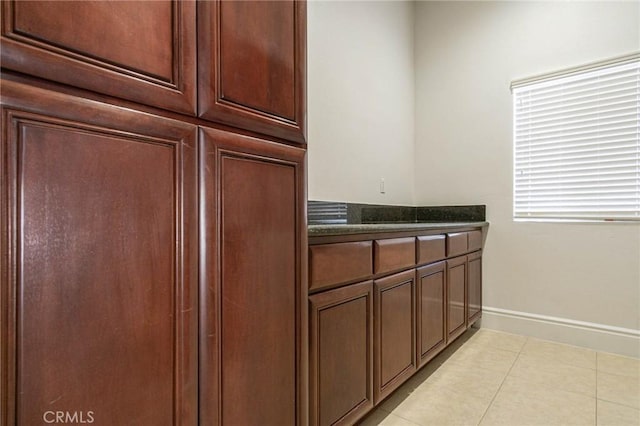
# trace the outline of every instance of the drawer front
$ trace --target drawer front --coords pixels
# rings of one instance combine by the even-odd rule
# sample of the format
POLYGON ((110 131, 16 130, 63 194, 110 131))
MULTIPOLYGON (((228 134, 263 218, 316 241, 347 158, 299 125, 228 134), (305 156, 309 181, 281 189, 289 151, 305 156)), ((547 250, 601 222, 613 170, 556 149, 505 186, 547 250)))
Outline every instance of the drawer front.
POLYGON ((376 274, 396 270, 415 265, 416 255, 416 245, 414 236, 409 238, 401 238, 377 240, 374 243, 374 271, 376 274))
POLYGON ((311 291, 332 285, 364 278, 370 276, 373 270, 372 259, 372 241, 341 243, 309 246, 309 287, 311 291))
POLYGON ((433 262, 444 259, 446 256, 446 239, 445 235, 433 235, 429 236, 424 236, 418 237, 417 248, 417 264, 424 264, 433 262))
POLYGON ((468 233, 468 247, 469 251, 473 251, 480 250, 482 247, 482 231, 478 230, 476 231, 472 231, 468 233))
POLYGON ((458 233, 447 233, 447 256, 452 257, 467 253, 468 251, 468 232, 460 232, 458 233))

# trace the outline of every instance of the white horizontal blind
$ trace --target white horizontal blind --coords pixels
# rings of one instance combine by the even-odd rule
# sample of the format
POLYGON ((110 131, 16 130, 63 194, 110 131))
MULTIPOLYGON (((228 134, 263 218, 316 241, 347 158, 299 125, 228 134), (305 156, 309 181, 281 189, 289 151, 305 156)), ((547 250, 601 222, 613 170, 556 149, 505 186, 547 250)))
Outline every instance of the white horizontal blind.
POLYGON ((631 60, 518 85, 513 89, 514 115, 514 219, 582 220, 640 220, 640 59, 631 60))

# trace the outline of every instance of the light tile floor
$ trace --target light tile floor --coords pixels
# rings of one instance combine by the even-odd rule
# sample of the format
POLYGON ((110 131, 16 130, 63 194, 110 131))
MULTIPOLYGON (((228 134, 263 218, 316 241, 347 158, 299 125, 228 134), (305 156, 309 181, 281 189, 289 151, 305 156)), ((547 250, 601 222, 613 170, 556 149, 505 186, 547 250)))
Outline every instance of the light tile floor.
POLYGON ((532 338, 484 329, 472 329, 462 336, 408 381, 361 422, 361 426, 438 426, 459 425, 552 426, 557 425, 596 426, 640 426, 640 360, 532 338))

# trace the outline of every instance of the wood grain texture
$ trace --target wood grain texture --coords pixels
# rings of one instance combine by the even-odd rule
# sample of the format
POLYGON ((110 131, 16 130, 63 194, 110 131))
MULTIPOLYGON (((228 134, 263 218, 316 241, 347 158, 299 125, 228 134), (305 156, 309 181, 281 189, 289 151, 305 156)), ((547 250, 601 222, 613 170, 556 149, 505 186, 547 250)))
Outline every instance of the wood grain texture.
POLYGON ((416 371, 416 295, 414 270, 409 270, 374 281, 374 402, 377 404, 399 386, 416 371))
POLYGON ((409 238, 384 239, 374 240, 374 271, 376 274, 394 271, 404 268, 414 266, 416 261, 416 244, 414 236, 409 238))
POLYGON ((201 128, 201 182, 203 201, 201 215, 201 255, 200 422, 208 424, 262 424, 267 425, 306 424, 307 365, 306 314, 307 298, 302 251, 306 229, 303 213, 306 200, 304 189, 304 150, 206 128, 201 128))
POLYGON ((205 1, 198 4, 199 48, 199 116, 207 119, 301 143, 306 143, 306 1, 205 1))
POLYGON ((447 310, 446 295, 446 262, 440 262, 417 269, 417 294, 418 300, 417 321, 418 355, 419 367, 424 365, 444 348, 446 344, 446 314, 447 310))
POLYGON ((309 246, 309 286, 310 290, 317 290, 335 284, 344 283, 368 277, 373 273, 373 245, 371 241, 366 241, 362 242, 330 244, 309 246))
POLYGON ((197 420, 197 352, 196 233, 195 127, 107 105, 98 104, 2 80, 2 253, 1 331, 4 344, 2 354, 2 424, 41 424, 46 410, 93 411, 98 424, 195 424, 197 420))
POLYGON ((194 1, 167 1, 145 2, 129 1, 115 2, 93 1, 7 1, 2 4, 3 15, 2 19, 1 58, 3 67, 50 80, 150 105, 194 115, 196 107, 196 21, 194 1))
POLYGON ((448 342, 450 342, 464 332, 466 328, 467 272, 467 260, 466 256, 462 256, 447 260, 447 324, 448 342))
POLYGON ((326 291, 309 297, 310 311, 310 425, 346 425, 353 424, 373 407, 373 282, 367 281, 338 289, 326 291))
POLYGON ((437 235, 421 236, 417 237, 417 263, 418 265, 430 263, 441 260, 446 259, 446 236, 441 234, 437 235))
POLYGON ((453 257, 458 256, 464 254, 468 252, 468 232, 456 232, 447 234, 447 257, 453 257))
POLYGON ((482 252, 478 251, 468 255, 468 282, 467 325, 469 327, 481 316, 482 308, 482 252))
POLYGON ((470 231, 468 234, 468 249, 470 252, 482 249, 483 241, 483 234, 481 230, 477 230, 475 231, 470 231))

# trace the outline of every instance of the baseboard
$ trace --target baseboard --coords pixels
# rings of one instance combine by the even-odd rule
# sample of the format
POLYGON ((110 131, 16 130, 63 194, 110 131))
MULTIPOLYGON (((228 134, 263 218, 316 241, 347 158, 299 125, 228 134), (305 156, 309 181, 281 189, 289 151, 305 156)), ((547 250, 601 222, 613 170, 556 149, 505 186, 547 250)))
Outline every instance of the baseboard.
POLYGON ((479 327, 492 329, 544 339, 611 353, 640 358, 640 330, 630 329, 568 319, 483 306, 482 320, 479 327))

